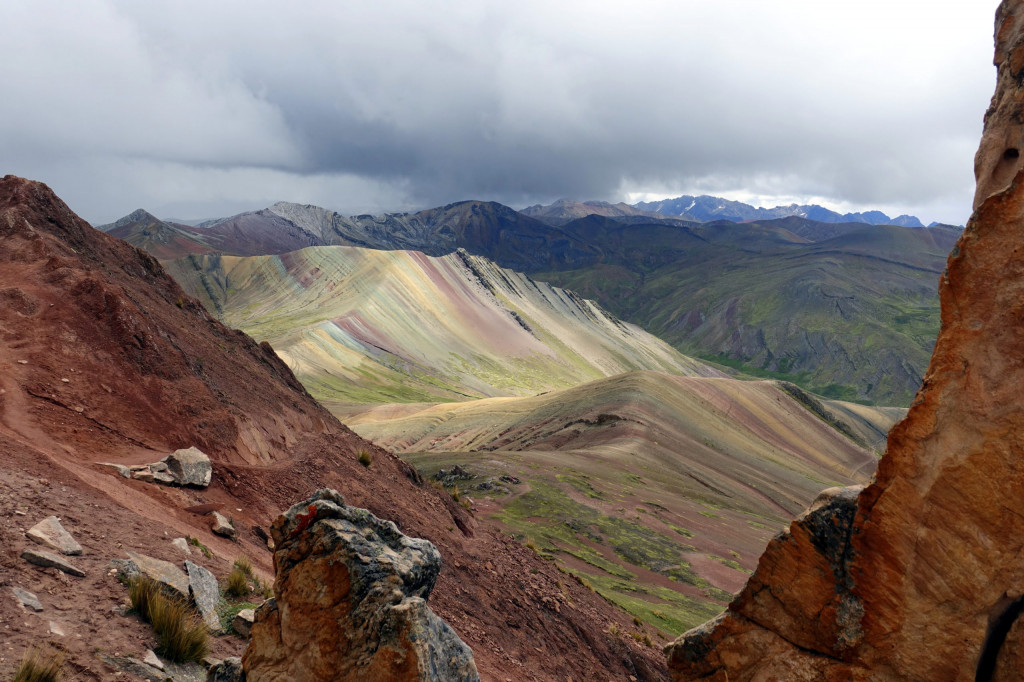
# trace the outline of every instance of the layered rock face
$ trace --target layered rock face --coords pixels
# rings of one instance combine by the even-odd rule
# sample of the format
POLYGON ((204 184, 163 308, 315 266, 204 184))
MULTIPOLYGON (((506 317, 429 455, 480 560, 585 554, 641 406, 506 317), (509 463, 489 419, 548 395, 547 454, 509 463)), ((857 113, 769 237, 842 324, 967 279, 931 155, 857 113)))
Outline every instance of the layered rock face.
POLYGON ((1024 674, 1024 623, 1014 623, 1024 601, 1024 411, 1020 388, 1024 383, 1024 173, 1020 172, 1024 133, 1024 1, 1005 0, 996 16, 997 87, 976 161, 978 185, 975 212, 950 257, 940 287, 942 327, 927 375, 907 418, 893 429, 875 482, 858 495, 836 491, 771 542, 745 590, 716 621, 688 633, 665 649, 676 680, 1017 680, 1024 674))
POLYGON ((480 680, 470 648, 425 604, 442 566, 439 552, 430 541, 403 536, 392 522, 382 520, 363 509, 346 506, 341 494, 331 490, 319 490, 309 499, 292 507, 274 522, 271 532, 275 545, 275 598, 257 612, 243 666, 249 682, 285 679, 375 681, 428 680, 466 682, 480 680))

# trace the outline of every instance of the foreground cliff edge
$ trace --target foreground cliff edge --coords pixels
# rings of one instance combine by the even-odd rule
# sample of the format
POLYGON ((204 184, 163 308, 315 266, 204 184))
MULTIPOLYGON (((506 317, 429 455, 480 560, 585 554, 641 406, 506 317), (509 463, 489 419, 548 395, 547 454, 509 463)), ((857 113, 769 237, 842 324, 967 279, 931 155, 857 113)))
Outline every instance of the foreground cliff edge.
POLYGON ((685 634, 666 648, 669 666, 676 680, 1017 680, 1024 669, 1024 627, 1016 622, 1024 599, 1024 458, 1024 408, 1019 389, 1024 383, 1024 177, 1020 154, 1024 138, 1024 1, 1004 0, 996 13, 997 90, 985 118, 985 131, 975 162, 977 185, 975 212, 949 258, 940 286, 942 327, 927 374, 907 417, 893 428, 875 482, 860 492, 854 489, 828 491, 768 547, 749 583, 721 617, 685 634))

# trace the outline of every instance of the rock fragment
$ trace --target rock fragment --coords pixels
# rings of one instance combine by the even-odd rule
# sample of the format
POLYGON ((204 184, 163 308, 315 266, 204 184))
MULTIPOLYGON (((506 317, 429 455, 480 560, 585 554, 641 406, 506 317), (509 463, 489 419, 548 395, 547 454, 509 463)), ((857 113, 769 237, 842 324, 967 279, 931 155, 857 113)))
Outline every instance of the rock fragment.
POLYGON ((210 666, 206 680, 209 682, 242 682, 245 678, 243 671, 242 659, 237 657, 231 657, 210 666))
POLYGON ((51 548, 67 555, 79 555, 83 552, 81 545, 65 530, 56 516, 51 516, 38 523, 27 531, 26 536, 35 542, 51 548))
POLYGON ((213 573, 203 567, 186 560, 185 565, 187 572, 191 597, 200 615, 210 631, 218 635, 222 630, 219 618, 216 610, 220 595, 218 582, 213 573))
POLYGON ((255 618, 255 609, 242 609, 235 617, 232 622, 232 627, 235 633, 244 638, 248 638, 255 618))
POLYGON ((12 592, 21 605, 34 611, 39 612, 43 610, 43 606, 35 594, 17 587, 12 587, 12 592))
POLYGON ((175 476, 165 471, 157 471, 152 473, 153 481, 159 483, 166 485, 176 485, 177 483, 175 476))
POLYGON ((148 468, 134 471, 132 475, 133 479, 139 480, 143 482, 151 483, 155 482, 155 474, 148 468))
POLYGON ((112 469, 124 478, 131 478, 131 470, 128 466, 114 463, 104 463, 100 462, 102 463, 97 463, 101 466, 107 467, 112 469))
POLYGON ((234 539, 237 533, 235 529, 228 518, 214 510, 211 514, 213 521, 211 529, 215 534, 234 539))
POLYGON ((142 574, 147 576, 167 589, 175 595, 187 601, 189 597, 189 578, 184 572, 172 563, 130 551, 125 552, 129 558, 137 567, 142 574))
POLYGON ((153 650, 147 650, 142 662, 161 671, 165 670, 165 666, 153 650))
POLYGON ((187 539, 183 537, 175 538, 171 541, 172 546, 173 546, 184 554, 187 555, 191 555, 191 550, 187 539))
POLYGON ((79 577, 84 577, 86 573, 58 555, 44 551, 27 548, 21 553, 21 557, 30 563, 43 567, 53 567, 65 573, 79 577))

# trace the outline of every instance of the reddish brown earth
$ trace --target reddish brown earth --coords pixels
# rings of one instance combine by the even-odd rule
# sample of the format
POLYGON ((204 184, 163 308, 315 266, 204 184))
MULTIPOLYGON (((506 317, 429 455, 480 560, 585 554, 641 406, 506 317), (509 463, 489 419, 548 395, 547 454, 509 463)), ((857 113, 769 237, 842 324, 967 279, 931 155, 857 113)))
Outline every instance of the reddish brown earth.
MULTIPOLYGON (((473 649, 483 680, 586 680, 665 679, 661 653, 607 629, 625 632, 632 627, 626 616, 517 543, 478 521, 446 495, 424 484, 408 464, 359 438, 319 406, 271 350, 213 320, 144 252, 89 227, 43 185, 7 175, 0 184, 0 517, 0 678, 10 675, 27 646, 47 640, 65 651, 77 680, 111 679, 114 671, 98 659, 100 653, 141 655, 153 644, 151 630, 134 618, 111 613, 126 597, 124 589, 108 574, 107 563, 129 549, 179 563, 183 558, 169 541, 184 534, 197 537, 214 552, 212 559, 191 555, 223 578, 236 555, 248 554, 266 578, 271 555, 257 534, 283 509, 320 487, 336 488, 352 503, 396 522, 405 533, 433 541, 446 562, 430 604, 473 649), (144 463, 191 444, 205 450, 214 462, 213 483, 205 490, 169 488, 124 479, 94 462, 144 463), (34 567, 18 557, 29 542, 22 531, 50 514, 57 514, 86 551, 72 560, 88 573, 81 579, 34 567), (189 506, 219 503, 241 531, 237 543, 210 534, 207 517, 185 511, 189 506), (40 614, 23 611, 11 595, 11 585, 34 591, 45 607, 40 614), (369 468, 358 463, 357 453, 364 448, 373 458, 369 468), (55 621, 66 635, 48 635, 49 621, 55 621)), ((239 652, 240 639, 217 638, 213 652, 221 656, 239 652)))
POLYGON ((1024 180, 1019 151, 1024 140, 1024 1, 1003 0, 996 17, 997 92, 986 115, 985 134, 975 163, 978 182, 975 212, 950 257, 940 288, 942 327, 927 374, 907 417, 892 430, 874 483, 859 493, 824 501, 769 545, 753 578, 721 619, 689 633, 666 649, 674 677, 680 680, 1018 680, 1024 678, 1024 624, 1018 618, 1024 605, 1024 458, 1024 400, 1024 180))

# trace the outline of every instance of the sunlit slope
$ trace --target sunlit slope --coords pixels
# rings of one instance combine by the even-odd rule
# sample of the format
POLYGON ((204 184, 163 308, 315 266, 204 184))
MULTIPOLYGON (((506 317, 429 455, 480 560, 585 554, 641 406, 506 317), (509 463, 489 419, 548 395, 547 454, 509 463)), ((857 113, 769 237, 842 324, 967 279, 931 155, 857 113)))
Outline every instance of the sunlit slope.
POLYGON ((432 402, 494 396, 524 395, 572 385, 638 369, 651 369, 691 376, 714 376, 718 372, 681 354, 639 328, 611 317, 594 303, 462 252, 432 258, 413 251, 380 251, 344 246, 313 247, 278 256, 244 257, 210 255, 186 257, 166 264, 177 280, 227 323, 271 344, 315 396, 339 409, 345 404, 373 402, 432 402))
MULTIPOLYGON (((650 465, 662 480, 683 495, 731 508, 786 517, 798 514, 823 487, 863 482, 874 471, 875 456, 869 449, 858 444, 811 411, 773 381, 741 381, 732 379, 683 377, 648 371, 630 373, 532 397, 492 399, 432 406, 405 416, 390 414, 379 420, 373 411, 345 420, 359 434, 399 453, 431 451, 542 451, 585 452, 599 456, 611 465, 635 470, 642 464, 650 465)), ((881 429, 891 427, 892 415, 867 407, 862 408, 881 429)))
POLYGON ((464 473, 448 489, 526 543, 641 620, 675 635, 717 613, 743 585, 768 540, 825 487, 866 482, 875 469, 875 453, 860 443, 886 431, 904 410, 830 404, 782 382, 683 377, 652 371, 637 371, 533 397, 487 399, 454 404, 378 406, 344 420, 358 433, 400 452, 428 477, 457 463, 464 473))

